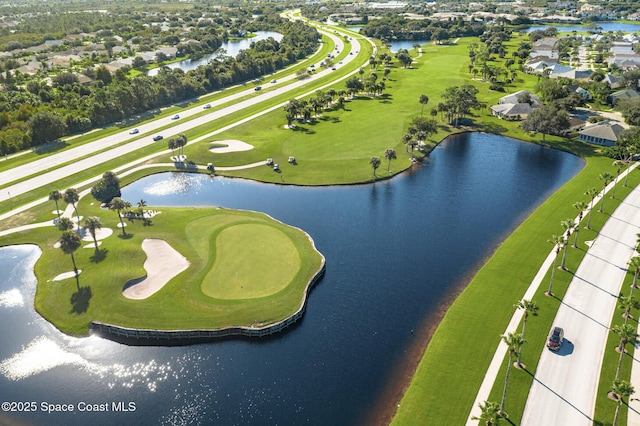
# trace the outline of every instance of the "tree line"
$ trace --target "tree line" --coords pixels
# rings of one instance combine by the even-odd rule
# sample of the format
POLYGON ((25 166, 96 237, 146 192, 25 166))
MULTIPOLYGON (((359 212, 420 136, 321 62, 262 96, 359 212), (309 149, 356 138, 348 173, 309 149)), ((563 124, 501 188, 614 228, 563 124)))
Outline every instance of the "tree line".
POLYGON ((271 19, 272 23, 277 22, 277 31, 284 35, 280 42, 270 39, 253 43, 252 48, 241 52, 237 57, 222 57, 189 72, 162 67, 156 76, 142 75, 131 79, 122 69, 112 75, 103 67, 97 68, 94 83, 85 87, 69 75, 54 80, 53 87, 38 82, 25 87, 9 82, 0 94, 0 153, 10 153, 36 146, 55 140, 66 134, 78 133, 121 120, 146 111, 199 96, 212 91, 254 79, 273 72, 297 61, 314 52, 317 47, 319 36, 316 30, 298 21, 290 21, 277 17, 271 19))

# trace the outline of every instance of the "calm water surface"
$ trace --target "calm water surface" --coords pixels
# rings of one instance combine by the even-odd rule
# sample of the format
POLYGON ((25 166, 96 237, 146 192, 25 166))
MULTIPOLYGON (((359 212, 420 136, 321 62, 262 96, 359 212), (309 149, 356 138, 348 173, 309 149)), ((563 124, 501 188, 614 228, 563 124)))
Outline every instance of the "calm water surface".
POLYGON ((35 279, 31 271, 40 251, 32 246, 0 248, 0 394, 3 400, 61 403, 135 403, 136 411, 93 413, 0 413, 0 423, 51 425, 175 424, 194 425, 280 424, 347 425, 360 424, 376 406, 395 369, 402 364, 422 325, 437 312, 442 299, 536 206, 583 167, 583 161, 566 153, 483 133, 455 136, 435 149, 425 164, 392 180, 371 185, 317 188, 288 187, 198 175, 160 174, 143 179, 123 189, 123 198, 133 202, 143 198, 156 209, 171 205, 219 206, 262 211, 308 232, 327 259, 326 276, 311 293, 307 311, 301 322, 272 340, 231 340, 186 347, 129 347, 97 338, 76 339, 64 336, 36 314, 32 307, 35 279))
MULTIPOLYGON (((238 40, 229 40, 220 47, 226 51, 225 56, 236 57, 240 51, 249 49, 252 43, 272 37, 274 40, 279 41, 283 38, 283 35, 279 33, 271 31, 257 31, 255 36, 251 38, 238 40)), ((214 53, 198 59, 187 59, 179 62, 175 62, 167 65, 171 69, 181 68, 185 72, 195 69, 201 65, 207 65, 209 61, 217 57, 219 53, 214 53)), ((152 76, 158 74, 160 68, 155 68, 148 71, 147 75, 152 76)))
MULTIPOLYGON (((596 25, 601 28, 601 32, 605 33, 610 31, 614 32, 621 31, 625 33, 634 33, 640 31, 640 24, 626 23, 612 21, 608 22, 596 22, 596 25)), ((553 25, 560 32, 582 31, 586 31, 587 29, 585 25, 553 25)), ((535 30, 543 30, 549 27, 548 25, 537 25, 521 29, 526 32, 531 32, 535 30)))

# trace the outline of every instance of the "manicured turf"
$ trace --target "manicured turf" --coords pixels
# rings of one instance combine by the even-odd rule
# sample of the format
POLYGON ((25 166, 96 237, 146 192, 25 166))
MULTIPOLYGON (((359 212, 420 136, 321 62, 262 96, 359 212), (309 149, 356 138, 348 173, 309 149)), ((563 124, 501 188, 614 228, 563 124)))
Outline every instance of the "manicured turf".
MULTIPOLYGON (((393 68, 383 97, 363 97, 347 102, 344 110, 329 110, 312 122, 299 125, 297 131, 284 129, 284 111, 275 111, 217 136, 215 140, 238 139, 256 146, 252 151, 215 155, 208 150, 210 140, 186 146, 185 153, 198 164, 212 162, 217 166, 245 164, 271 157, 280 164, 282 173, 263 167, 226 173, 263 181, 314 185, 374 181, 369 159, 373 156, 381 157, 386 148, 395 148, 398 154, 388 173, 385 159, 377 172, 378 178, 388 178, 410 166, 410 156, 400 140, 412 117, 420 115, 419 95, 427 94, 430 99, 424 115, 438 103, 446 87, 470 83, 479 89, 479 99, 491 105, 507 93, 488 90, 489 83, 470 79, 467 68, 469 39, 461 39, 456 45, 440 46, 431 44, 424 46, 424 54, 411 69, 393 68), (286 160, 292 154, 298 161, 297 165, 288 164, 286 160)), ((551 235, 561 233, 560 221, 576 214, 573 203, 585 199, 584 190, 600 186, 597 176, 604 171, 613 172, 610 159, 601 157, 598 150, 570 139, 547 137, 545 144, 575 153, 586 160, 585 168, 538 209, 503 243, 450 308, 435 333, 410 387, 400 405, 394 424, 463 424, 494 351, 517 302, 551 248, 547 241, 551 235)), ((166 209, 167 216, 159 215, 150 229, 135 223, 127 229, 135 234, 133 238, 119 242, 116 249, 105 244, 108 251, 101 272, 117 276, 119 284, 143 274, 140 241, 144 236, 167 239, 196 266, 184 274, 193 285, 181 287, 175 278, 166 289, 190 302, 188 309, 203 313, 211 300, 200 288, 214 265, 212 253, 216 246, 210 230, 229 219, 230 212, 212 222, 200 218, 200 209, 166 209)), ((112 319, 90 318, 117 323, 150 324, 145 314, 172 308, 166 300, 153 296, 143 308, 135 302, 106 297, 114 291, 96 285, 93 280, 90 256, 86 252, 78 258, 84 282, 91 282, 93 294, 87 313, 73 313, 55 308, 69 305, 69 296, 75 292, 75 284, 68 280, 63 284, 40 283, 35 304, 40 311, 54 317, 62 329, 79 334, 85 331, 88 313, 98 312, 112 319), (120 316, 123 309, 136 312, 134 320, 120 316)), ((524 362, 532 373, 560 300, 535 297, 541 307, 539 316, 528 321, 524 362)), ((259 310, 275 302, 282 292, 256 299, 243 299, 242 310, 236 300, 217 299, 216 312, 207 312, 207 318, 238 320, 242 313, 252 323, 267 321, 274 316, 259 310)), ((517 128, 519 123, 501 121, 484 110, 477 113, 467 130, 487 131, 541 144, 542 136, 530 135, 517 128)), ((47 257, 35 267, 40 277, 59 273, 61 262, 71 263, 62 253, 48 254, 58 233, 39 230, 24 236, 10 237, 15 242, 41 240, 47 257)), ((513 420, 519 419, 532 377, 519 370, 511 374, 507 408, 513 420)), ((507 87, 507 92, 534 88, 536 77, 520 74, 515 83, 507 87)), ((427 150, 449 134, 459 131, 441 121, 439 133, 430 138, 427 150)), ((555 291, 559 296, 564 293, 570 273, 556 273, 555 291)), ((581 249, 570 251, 568 265, 577 265, 581 249)), ((182 312, 171 312, 185 325, 195 320, 182 312)), ((51 217, 49 206, 27 217, 51 217)), ((594 214, 591 225, 601 226, 607 216, 594 214)), ((200 128, 189 133, 190 140, 212 129, 200 128)), ((160 317, 154 325, 160 328, 172 322, 160 317)), ((581 238, 593 239, 594 232, 581 231, 581 238)), ((640 174, 635 171, 630 182, 638 184, 640 174)), ((234 274, 229 267, 224 280, 230 281, 234 274)), ((507 46, 512 50, 519 40, 515 37, 507 46)), ((112 216, 110 226, 115 227, 116 215, 112 216)), ((308 270, 303 256, 301 270, 308 270)), ((345 87, 342 83, 335 86, 336 91, 345 87)), ((94 209, 92 214, 105 215, 94 209)))
POLYGON ((44 251, 35 268, 39 284, 36 291, 35 306, 38 312, 66 334, 87 335, 89 321, 98 321, 134 328, 169 329, 213 328, 269 324, 289 317, 300 308, 308 283, 320 269, 323 261, 306 234, 259 213, 206 208, 163 208, 161 213, 153 218, 151 227, 138 220, 128 222, 126 237, 115 227, 118 221, 116 213, 99 209, 97 205, 81 202, 79 208, 81 216, 100 216, 104 228, 114 229, 115 233, 103 240, 99 254, 93 249, 80 249, 74 254, 80 273, 78 290, 74 278, 52 282, 53 277, 72 270, 71 258, 53 245, 61 233, 52 227, 14 234, 3 238, 2 244, 37 242, 44 251), (145 275, 143 264, 146 257, 140 246, 144 238, 164 239, 190 261, 189 268, 167 283, 163 289, 145 300, 130 300, 121 295, 125 283, 145 275), (208 296, 201 290, 206 279, 230 281, 238 269, 239 264, 242 268, 242 277, 247 288, 246 294, 236 289, 222 298, 216 298, 217 290, 208 296), (248 249, 246 244, 236 245, 234 238, 250 239, 247 233, 256 234, 255 247, 248 249), (216 244, 216 238, 224 229, 233 230, 228 236, 222 235, 222 244, 216 244), (275 240, 278 246, 276 250, 265 240, 275 240), (219 258, 218 248, 230 250, 219 258))
POLYGON ((216 260, 202 283, 202 291, 210 297, 231 300, 249 299, 270 296, 286 288, 291 282, 299 270, 301 262, 296 246, 286 234, 278 229, 267 225, 251 223, 228 226, 218 232, 215 238, 215 246, 216 260))

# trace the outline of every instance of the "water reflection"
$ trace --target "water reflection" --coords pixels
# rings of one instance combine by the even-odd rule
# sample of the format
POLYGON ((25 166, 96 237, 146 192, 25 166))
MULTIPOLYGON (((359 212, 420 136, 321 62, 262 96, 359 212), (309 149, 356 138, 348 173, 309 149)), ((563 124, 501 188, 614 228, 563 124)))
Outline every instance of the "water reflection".
MULTIPOLYGON (((245 50, 250 48, 252 43, 262 40, 266 40, 270 37, 279 42, 283 37, 283 35, 279 33, 271 31, 257 31, 255 36, 249 39, 235 40, 230 40, 222 44, 220 52, 225 52, 223 53, 214 53, 198 59, 188 59, 181 61, 168 64, 166 66, 172 69, 180 68, 185 72, 195 69, 199 66, 208 64, 210 60, 214 59, 219 56, 225 56, 236 57, 241 50, 245 50)), ((158 67, 147 72, 147 75, 152 76, 157 75, 159 71, 158 67)))
POLYGON ((53 402, 104 401, 135 401, 137 411, 100 416, 76 413, 72 415, 21 414, 19 421, 30 424, 83 424, 102 425, 125 424, 359 424, 366 416, 418 335, 417 329, 434 313, 439 312, 442 299, 517 225, 517 220, 545 199, 546 195, 574 175, 584 163, 572 155, 494 136, 475 134, 452 138, 434 151, 427 162, 389 181, 349 187, 302 188, 188 174, 156 174, 123 188, 123 198, 131 202, 144 198, 153 209, 168 205, 208 205, 261 211, 309 233, 328 261, 324 280, 313 291, 303 321, 274 339, 262 341, 231 340, 188 347, 129 347, 93 337, 80 340, 62 335, 34 312, 32 304, 35 285, 32 269, 40 249, 20 260, 19 248, 0 248, 0 295, 4 295, 0 309, 0 393, 16 400, 44 400, 53 402), (18 289, 24 305, 16 304, 18 289))

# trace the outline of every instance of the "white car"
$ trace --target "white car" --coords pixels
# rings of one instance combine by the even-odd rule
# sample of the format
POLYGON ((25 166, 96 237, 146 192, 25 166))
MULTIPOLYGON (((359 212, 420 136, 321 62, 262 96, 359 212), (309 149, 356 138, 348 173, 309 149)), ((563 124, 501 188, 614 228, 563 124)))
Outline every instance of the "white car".
POLYGON ((129 134, 134 135, 132 134, 137 134, 139 133, 139 129, 135 128, 131 130, 130 130, 129 134))
POLYGON ((172 120, 176 120, 180 118, 181 117, 177 114, 173 116, 172 119, 172 120))
POLYGON ((203 106, 203 109, 210 109, 212 107, 211 104, 207 104, 203 106))

